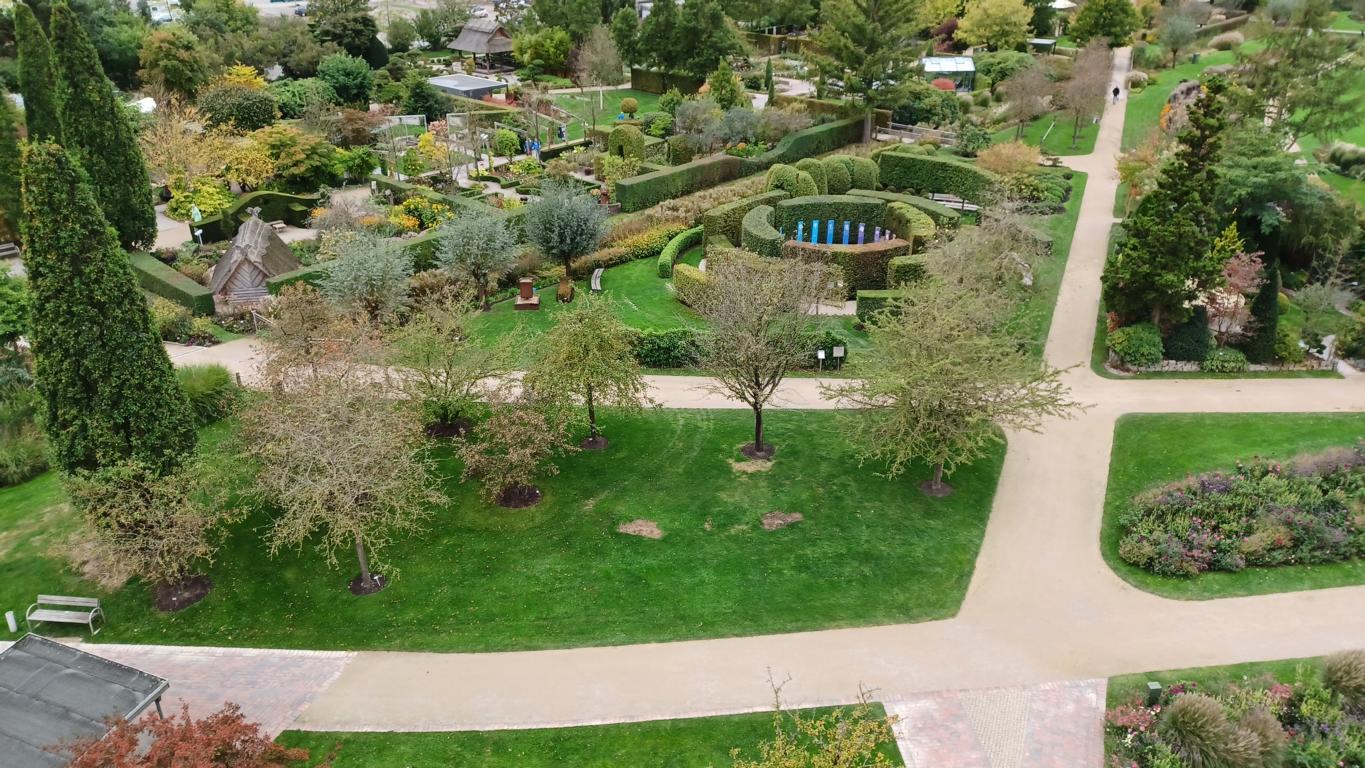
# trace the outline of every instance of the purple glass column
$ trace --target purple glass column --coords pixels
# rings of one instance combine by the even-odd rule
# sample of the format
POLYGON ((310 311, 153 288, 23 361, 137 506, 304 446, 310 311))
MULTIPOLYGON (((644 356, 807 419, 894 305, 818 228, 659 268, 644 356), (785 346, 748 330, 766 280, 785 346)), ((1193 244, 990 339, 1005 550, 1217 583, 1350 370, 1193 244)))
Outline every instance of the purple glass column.
POLYGON ((858 227, 857 244, 860 245, 864 244, 865 230, 865 223, 859 223, 858 227))

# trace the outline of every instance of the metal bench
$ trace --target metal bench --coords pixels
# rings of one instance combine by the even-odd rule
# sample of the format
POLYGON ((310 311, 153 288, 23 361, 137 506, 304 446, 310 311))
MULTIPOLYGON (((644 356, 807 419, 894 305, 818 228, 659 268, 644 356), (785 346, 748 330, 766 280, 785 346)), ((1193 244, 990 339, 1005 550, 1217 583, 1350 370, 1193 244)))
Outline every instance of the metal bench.
POLYGON ((30 632, 33 622, 45 622, 83 624, 88 626, 92 635, 97 634, 106 622, 98 599, 72 596, 38 595, 35 603, 30 606, 24 616, 30 632), (100 628, 95 627, 96 616, 100 619, 100 628))
POLYGON ((602 291, 601 282, 601 277, 605 269, 600 267, 594 270, 591 277, 590 289, 592 293, 599 293, 602 291))

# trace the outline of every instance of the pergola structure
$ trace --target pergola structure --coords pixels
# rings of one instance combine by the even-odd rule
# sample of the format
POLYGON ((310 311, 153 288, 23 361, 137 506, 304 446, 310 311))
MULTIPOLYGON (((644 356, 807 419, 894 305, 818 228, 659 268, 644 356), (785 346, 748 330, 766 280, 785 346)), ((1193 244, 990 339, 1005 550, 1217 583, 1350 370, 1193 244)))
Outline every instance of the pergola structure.
POLYGON ((59 768, 70 763, 71 756, 54 750, 77 740, 101 738, 108 733, 110 717, 132 721, 153 705, 160 714, 160 699, 169 686, 166 680, 34 634, 27 634, 0 654, 0 768, 59 768))
POLYGON ((512 52, 512 36, 499 22, 490 18, 475 18, 466 23, 455 40, 448 45, 453 50, 476 56, 483 54, 487 68, 491 69, 491 57, 495 54, 507 54, 512 52))

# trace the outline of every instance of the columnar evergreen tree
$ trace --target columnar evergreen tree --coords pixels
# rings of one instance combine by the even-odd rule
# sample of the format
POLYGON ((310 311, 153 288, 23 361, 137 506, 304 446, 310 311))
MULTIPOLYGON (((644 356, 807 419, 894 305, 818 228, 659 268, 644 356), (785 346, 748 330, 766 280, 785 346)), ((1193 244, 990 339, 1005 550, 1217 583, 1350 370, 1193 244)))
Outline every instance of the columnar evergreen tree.
POLYGON ((30 340, 34 354, 36 385, 43 399, 43 421, 57 466, 66 471, 94 470, 131 459, 157 473, 169 471, 193 450, 196 437, 188 403, 175 378, 171 364, 152 327, 151 319, 128 260, 101 214, 88 178, 60 145, 42 143, 25 146, 22 162, 25 261, 32 298, 30 340))
POLYGON ((38 20, 27 4, 21 2, 14 5, 14 21, 18 52, 19 83, 25 104, 25 120, 30 140, 61 140, 62 136, 51 48, 38 20))
POLYGON ((58 73, 58 99, 64 131, 64 144, 88 174, 90 184, 105 220, 117 231, 119 242, 126 248, 150 245, 156 237, 156 221, 148 175, 128 117, 101 65, 95 49, 70 7, 63 4, 53 7, 51 25, 54 57, 58 73))
POLYGON ((6 93, 0 88, 0 242, 10 241, 17 238, 20 218, 19 146, 18 142, 17 115, 6 93))

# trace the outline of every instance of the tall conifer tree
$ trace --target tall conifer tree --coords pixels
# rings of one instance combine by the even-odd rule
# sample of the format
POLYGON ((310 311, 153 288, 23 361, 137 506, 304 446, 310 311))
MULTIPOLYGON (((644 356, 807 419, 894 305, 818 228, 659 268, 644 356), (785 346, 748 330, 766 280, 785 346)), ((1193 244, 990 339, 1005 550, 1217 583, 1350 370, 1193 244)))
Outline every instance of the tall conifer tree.
POLYGON ((20 219, 19 166, 19 155, 17 114, 4 90, 0 88, 0 243, 17 239, 20 219))
POLYGON ((62 147, 51 143, 27 144, 21 156, 25 262, 32 299, 30 342, 34 353, 36 386, 43 399, 43 421, 57 466, 68 472, 99 469, 131 459, 155 472, 168 472, 193 450, 196 438, 187 401, 176 380, 168 357, 152 327, 150 316, 126 254, 100 212, 88 178, 62 147))
POLYGON ((42 140, 61 141, 62 137, 51 48, 40 24, 33 11, 25 2, 15 3, 13 11, 18 54, 19 84, 24 101, 26 125, 29 139, 35 141, 42 140))
POLYGON ((53 7, 50 25, 53 55, 58 71, 58 102, 60 106, 64 145, 89 175, 91 186, 106 220, 117 231, 119 241, 125 248, 148 247, 155 241, 156 225, 153 199, 145 164, 124 106, 116 96, 113 85, 105 75, 95 48, 70 7, 63 3, 53 7))

